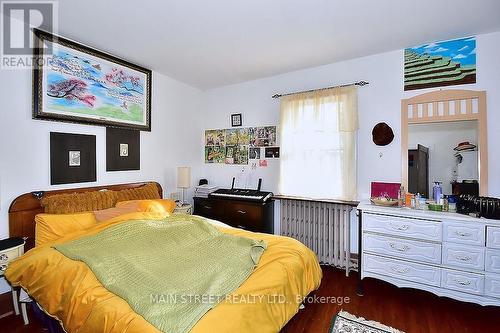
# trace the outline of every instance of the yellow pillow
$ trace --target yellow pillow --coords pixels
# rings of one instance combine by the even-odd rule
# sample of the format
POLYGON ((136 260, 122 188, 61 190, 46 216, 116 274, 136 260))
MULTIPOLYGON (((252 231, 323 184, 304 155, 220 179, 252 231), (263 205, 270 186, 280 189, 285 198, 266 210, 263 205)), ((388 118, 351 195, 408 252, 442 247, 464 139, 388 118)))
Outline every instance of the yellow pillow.
POLYGON ((144 212, 150 212, 161 213, 165 212, 171 214, 174 210, 176 205, 175 201, 167 199, 157 199, 153 200, 134 200, 118 202, 115 207, 131 207, 135 208, 139 211, 144 212))
POLYGON ((84 212, 86 213, 68 214, 39 214, 35 216, 35 246, 39 246, 45 244, 45 243, 54 241, 70 233, 77 231, 86 229, 94 226, 97 222, 93 212, 84 212))

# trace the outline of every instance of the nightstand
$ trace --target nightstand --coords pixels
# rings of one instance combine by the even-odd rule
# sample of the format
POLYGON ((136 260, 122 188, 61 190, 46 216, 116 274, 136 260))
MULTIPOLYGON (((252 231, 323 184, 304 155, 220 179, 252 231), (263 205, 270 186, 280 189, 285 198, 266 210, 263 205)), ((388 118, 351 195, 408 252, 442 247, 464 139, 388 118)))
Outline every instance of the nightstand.
POLYGON ((173 214, 192 214, 193 210, 192 209, 192 205, 190 204, 184 204, 181 206, 176 206, 174 210, 173 214))
MULTIPOLYGON (((8 238, 9 239, 0 240, 0 278, 4 278, 4 272, 7 268, 9 262, 19 257, 24 254, 24 247, 25 241, 21 238, 18 237, 8 238)), ((12 296, 15 315, 19 315, 18 292, 19 288, 12 288, 12 296)))

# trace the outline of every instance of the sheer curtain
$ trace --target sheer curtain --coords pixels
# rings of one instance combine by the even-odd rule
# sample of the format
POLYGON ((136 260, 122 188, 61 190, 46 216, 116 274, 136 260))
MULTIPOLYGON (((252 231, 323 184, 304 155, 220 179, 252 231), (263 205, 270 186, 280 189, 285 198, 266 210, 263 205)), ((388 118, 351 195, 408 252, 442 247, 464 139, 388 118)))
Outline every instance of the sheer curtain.
POLYGON ((301 93, 283 97, 281 101, 280 129, 281 143, 279 192, 283 195, 306 197, 318 199, 356 200, 356 177, 356 141, 358 125, 357 110, 357 87, 334 88, 307 93, 301 93))

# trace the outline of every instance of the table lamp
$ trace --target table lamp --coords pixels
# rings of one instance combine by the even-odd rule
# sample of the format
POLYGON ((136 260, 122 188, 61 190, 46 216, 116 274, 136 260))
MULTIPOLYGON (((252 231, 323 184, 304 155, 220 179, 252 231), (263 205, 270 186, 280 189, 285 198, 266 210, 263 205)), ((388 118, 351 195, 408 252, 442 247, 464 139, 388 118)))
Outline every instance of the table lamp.
POLYGON ((177 170, 177 187, 182 189, 182 199, 181 203, 184 204, 185 202, 185 193, 186 189, 191 187, 191 168, 189 167, 178 167, 177 170))

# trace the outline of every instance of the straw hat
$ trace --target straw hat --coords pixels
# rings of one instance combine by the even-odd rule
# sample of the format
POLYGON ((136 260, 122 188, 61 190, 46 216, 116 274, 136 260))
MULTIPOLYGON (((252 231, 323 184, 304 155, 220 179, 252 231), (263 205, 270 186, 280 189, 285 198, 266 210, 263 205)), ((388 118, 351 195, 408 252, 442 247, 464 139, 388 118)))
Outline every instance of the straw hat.
POLYGON ((454 150, 459 151, 475 149, 476 147, 476 145, 469 143, 471 142, 465 141, 467 142, 462 142, 457 145, 454 149, 454 150))

